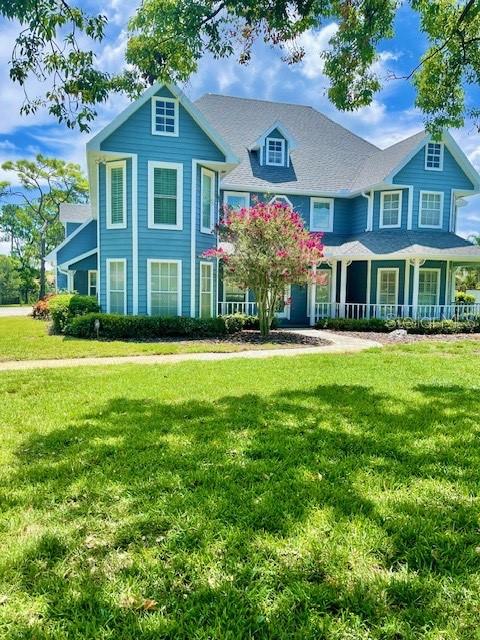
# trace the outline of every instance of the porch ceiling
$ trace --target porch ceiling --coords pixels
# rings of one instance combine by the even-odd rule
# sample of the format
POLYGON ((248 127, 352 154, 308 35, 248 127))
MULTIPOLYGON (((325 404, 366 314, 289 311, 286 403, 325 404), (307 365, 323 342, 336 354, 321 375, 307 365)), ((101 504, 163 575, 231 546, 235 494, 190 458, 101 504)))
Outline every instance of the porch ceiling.
POLYGON ((387 257, 392 259, 421 258, 452 260, 480 261, 480 247, 475 245, 455 234, 436 231, 399 231, 393 232, 384 231, 362 233, 354 236, 341 236, 327 233, 324 238, 324 253, 327 258, 340 259, 344 258, 361 260, 376 259, 387 257))

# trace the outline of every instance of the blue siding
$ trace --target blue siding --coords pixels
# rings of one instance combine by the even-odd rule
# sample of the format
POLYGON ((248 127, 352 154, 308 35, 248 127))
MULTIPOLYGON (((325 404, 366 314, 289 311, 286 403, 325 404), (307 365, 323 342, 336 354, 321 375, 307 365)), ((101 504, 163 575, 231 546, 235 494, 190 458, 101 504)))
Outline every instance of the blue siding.
POLYGON ((71 235, 81 224, 82 223, 67 222, 65 225, 65 236, 67 237, 71 235))
MULTIPOLYGON (((191 207, 192 159, 215 161, 224 161, 224 156, 221 152, 181 105, 179 109, 179 137, 151 135, 151 101, 148 101, 101 144, 103 150, 138 154, 138 258, 139 314, 145 314, 147 310, 147 259, 182 259, 182 315, 189 315, 190 311, 191 207), (147 225, 148 160, 182 163, 184 187, 183 196, 183 230, 178 231, 155 229, 149 229, 147 225)), ((131 313, 131 298, 132 267, 131 252, 132 242, 130 212, 127 230, 105 230, 104 225, 105 214, 104 210, 105 202, 104 171, 101 175, 101 215, 103 219, 101 243, 101 305, 105 306, 105 260, 109 257, 127 257, 129 301, 128 306, 131 313)), ((171 97, 170 93, 165 87, 156 94, 171 97)), ((198 230, 200 226, 200 218, 197 213, 196 220, 198 230)), ((200 189, 199 182, 196 189, 200 189)))
POLYGON ((377 304, 377 286, 378 270, 381 268, 399 268, 398 303, 400 305, 404 304, 405 265, 405 261, 400 260, 396 261, 384 260, 382 261, 372 261, 371 268, 371 289, 370 304, 377 304))
POLYGON ((423 148, 396 174, 393 180, 394 184, 413 185, 413 230, 418 228, 420 190, 435 191, 442 191, 444 195, 443 231, 449 231, 451 204, 451 195, 452 189, 473 189, 473 185, 469 179, 464 173, 446 147, 444 147, 444 156, 443 171, 437 171, 425 170, 425 149, 423 148))
POLYGON ((359 196, 349 201, 351 208, 351 234, 357 234, 365 232, 367 226, 368 208, 368 201, 366 197, 362 196, 359 196))
MULTIPOLYGON (((379 190, 374 193, 373 222, 373 231, 383 231, 380 227, 380 215, 381 193, 379 190)), ((408 225, 408 203, 409 189, 402 189, 402 199, 401 222, 401 229, 406 230, 408 225)), ((396 229, 388 229, 386 230, 393 231, 396 229)), ((395 190, 394 186, 392 190, 395 190)))
POLYGON ((98 255, 94 254, 79 261, 71 265, 70 266, 70 270, 80 271, 97 270, 97 256, 98 255))
POLYGON ((62 273, 57 267, 56 272, 56 287, 57 291, 59 291, 66 290, 68 285, 67 275, 64 273, 62 273))
POLYGON ((97 224, 95 220, 93 220, 87 225, 58 252, 57 257, 57 264, 62 264, 97 247, 97 224))

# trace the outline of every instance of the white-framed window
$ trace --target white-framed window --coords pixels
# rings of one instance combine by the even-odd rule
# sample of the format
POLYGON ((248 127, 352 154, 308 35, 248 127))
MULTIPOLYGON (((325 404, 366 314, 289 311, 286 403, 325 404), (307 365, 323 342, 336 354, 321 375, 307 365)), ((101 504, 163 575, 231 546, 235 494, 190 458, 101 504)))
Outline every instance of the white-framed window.
POLYGON ((209 233, 213 230, 214 224, 215 198, 215 173, 208 169, 202 167, 201 172, 201 231, 204 233, 209 233))
POLYGON ((232 209, 237 210, 242 208, 246 208, 250 206, 250 193, 244 192, 224 191, 224 204, 232 209))
POLYGON ((425 169, 430 170, 443 171, 443 165, 444 147, 443 143, 437 142, 428 142, 425 147, 425 169))
POLYGON ((418 302, 419 305, 431 306, 438 305, 440 297, 440 278, 441 270, 436 268, 421 268, 419 271, 419 279, 418 302))
POLYGON ((224 298, 224 302, 237 303, 245 303, 247 300, 247 290, 242 289, 236 285, 224 282, 223 288, 224 298))
POLYGON ((284 166, 285 162, 285 140, 281 138, 268 137, 266 140, 266 164, 272 166, 284 166))
POLYGON ((126 275, 126 259, 107 259, 106 263, 107 279, 107 313, 122 314, 126 314, 127 310, 126 275))
POLYGON ((333 228, 334 200, 330 198, 316 197, 312 197, 310 200, 310 231, 320 231, 331 232, 333 228))
POLYGON ((181 260, 147 259, 147 314, 154 316, 180 316, 182 312, 182 264, 181 260))
POLYGON ((288 205, 288 206, 293 208, 293 207, 292 203, 288 197, 284 195, 275 195, 269 202, 269 204, 273 204, 273 203, 277 202, 281 204, 288 205))
POLYGON ((200 267, 199 310, 200 318, 211 318, 214 314, 214 297, 213 264, 210 262, 200 262, 200 267))
POLYGON ((89 270, 88 273, 88 295, 93 297, 97 297, 97 282, 98 274, 97 270, 89 270))
POLYGON ((126 212, 127 208, 126 197, 126 161, 115 161, 106 164, 106 197, 107 229, 126 228, 126 212))
POLYGON ((420 191, 419 212, 419 227, 430 228, 442 228, 443 224, 443 212, 444 192, 420 191))
POLYGON ((178 100, 173 98, 159 97, 156 96, 152 98, 152 135, 173 136, 179 136, 179 104, 178 100))
POLYGON ((377 274, 377 304, 395 307, 398 303, 399 279, 399 268, 379 268, 377 274))
MULTIPOLYGON (((317 269, 317 276, 319 276, 319 281, 315 286, 315 304, 331 304, 332 284, 332 273, 331 269, 317 269)), ((310 308, 311 286, 307 284, 307 316, 310 317, 310 308)))
POLYGON ((402 197, 402 191, 382 191, 380 195, 380 222, 379 224, 380 228, 399 228, 401 225, 402 197))
POLYGON ((182 230, 183 226, 183 164, 166 162, 148 161, 148 228, 154 228, 176 230, 182 230))
POLYGON ((290 319, 290 315, 291 305, 288 301, 291 297, 291 285, 288 285, 285 289, 284 295, 284 299, 278 303, 275 314, 277 318, 290 319))

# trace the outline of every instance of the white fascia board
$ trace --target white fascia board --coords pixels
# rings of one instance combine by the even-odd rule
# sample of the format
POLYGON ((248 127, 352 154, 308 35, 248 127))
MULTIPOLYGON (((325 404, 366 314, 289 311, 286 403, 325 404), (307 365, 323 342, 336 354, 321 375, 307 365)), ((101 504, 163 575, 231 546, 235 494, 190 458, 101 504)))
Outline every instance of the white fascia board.
POLYGON ((170 84, 159 83, 157 82, 150 87, 134 102, 129 105, 103 129, 90 140, 87 144, 87 151, 99 151, 102 142, 129 118, 134 113, 147 102, 164 86, 175 96, 190 115, 197 123, 200 127, 225 156, 226 163, 239 164, 240 160, 235 154, 230 147, 210 124, 205 117, 177 86, 170 84))
POLYGON ((67 269, 73 264, 93 255, 97 253, 97 248, 94 248, 67 261, 58 265, 58 268, 63 269, 67 269))
POLYGON ((445 131, 443 135, 443 140, 444 144, 467 176, 472 182, 476 193, 480 191, 480 175, 476 170, 462 149, 448 131, 445 131))
POLYGON ((47 255, 45 257, 46 260, 49 261, 56 259, 57 252, 61 250, 64 247, 74 238, 87 226, 95 219, 93 217, 83 223, 69 235, 56 247, 47 255))
POLYGON ((297 145, 295 138, 291 135, 287 128, 278 120, 277 120, 251 145, 247 148, 250 150, 255 150, 263 146, 267 137, 276 129, 282 134, 289 144, 290 151, 294 150, 297 145))

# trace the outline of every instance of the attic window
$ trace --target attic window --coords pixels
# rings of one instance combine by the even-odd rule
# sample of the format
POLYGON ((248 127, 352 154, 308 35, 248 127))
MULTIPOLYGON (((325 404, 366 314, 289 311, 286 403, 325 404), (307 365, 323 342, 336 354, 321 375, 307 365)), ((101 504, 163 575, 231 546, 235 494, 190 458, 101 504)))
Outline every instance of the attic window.
POLYGON ((426 144, 425 153, 425 169, 430 170, 434 170, 441 171, 443 168, 443 143, 430 142, 426 144))
POLYGON ((270 200, 270 204, 277 203, 277 202, 284 205, 291 207, 293 206, 292 203, 287 196, 283 195, 276 195, 270 200))
POLYGON ((154 97, 152 100, 152 135, 174 136, 178 136, 178 101, 172 98, 154 97))
POLYGON ((284 166, 285 148, 285 140, 280 138, 266 138, 266 164, 272 166, 284 166))

